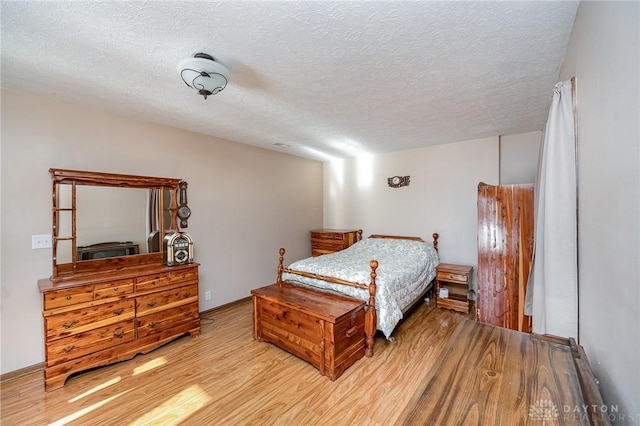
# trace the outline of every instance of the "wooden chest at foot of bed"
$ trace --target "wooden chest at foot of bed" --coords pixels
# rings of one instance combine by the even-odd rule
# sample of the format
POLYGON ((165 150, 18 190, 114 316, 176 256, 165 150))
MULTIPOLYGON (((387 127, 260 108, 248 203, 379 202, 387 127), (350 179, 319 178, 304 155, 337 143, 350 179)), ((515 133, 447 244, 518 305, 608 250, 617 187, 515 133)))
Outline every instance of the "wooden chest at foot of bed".
POLYGON ((356 361, 365 355, 365 335, 364 331, 365 303, 355 299, 293 285, 284 282, 252 290, 254 327, 253 332, 256 339, 272 343, 315 366, 323 374, 334 380, 341 376, 344 371, 356 361))

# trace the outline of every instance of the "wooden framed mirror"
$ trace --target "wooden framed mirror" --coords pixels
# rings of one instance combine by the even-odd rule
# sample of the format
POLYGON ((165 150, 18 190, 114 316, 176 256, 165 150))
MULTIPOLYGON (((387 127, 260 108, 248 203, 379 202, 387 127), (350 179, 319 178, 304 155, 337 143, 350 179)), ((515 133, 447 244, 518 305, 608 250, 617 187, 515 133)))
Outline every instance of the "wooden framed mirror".
POLYGON ((117 174, 51 168, 50 172, 52 179, 52 263, 53 267, 52 278, 60 280, 80 274, 150 264, 159 264, 163 263, 162 240, 167 233, 178 231, 177 201, 180 179, 117 174))

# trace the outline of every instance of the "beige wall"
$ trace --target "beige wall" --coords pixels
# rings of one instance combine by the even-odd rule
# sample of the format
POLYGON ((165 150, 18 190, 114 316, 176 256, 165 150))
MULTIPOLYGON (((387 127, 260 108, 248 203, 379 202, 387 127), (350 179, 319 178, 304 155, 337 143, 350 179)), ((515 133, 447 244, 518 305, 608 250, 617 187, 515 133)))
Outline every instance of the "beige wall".
POLYGON ((500 184, 502 185, 534 183, 536 181, 539 152, 543 134, 542 130, 527 133, 512 135, 505 135, 500 137, 500 184))
POLYGON ((1 265, 2 373, 43 362, 41 301, 36 280, 51 275, 51 250, 31 250, 31 235, 51 233, 51 181, 48 171, 51 167, 182 178, 189 182, 189 204, 193 212, 188 229, 195 242, 195 260, 200 263, 200 293, 211 290, 213 297, 210 302, 201 297, 200 309, 204 310, 249 296, 251 289, 274 281, 279 247, 286 247, 291 259, 310 255, 309 230, 322 226, 322 163, 153 124, 142 122, 39 97, 2 91, 1 135, 2 139, 1 182, 2 222, 1 265))
POLYGON ((436 232, 440 234, 439 250, 442 261, 477 266, 477 184, 482 181, 491 184, 498 184, 498 136, 476 140, 446 144, 418 149, 365 157, 354 160, 330 162, 324 164, 324 226, 342 228, 346 227, 363 228, 365 236, 375 233, 397 235, 416 235, 430 242, 432 233, 436 232), (388 186, 387 178, 395 175, 410 176, 410 186, 395 189, 388 186))
POLYGON ((600 382, 601 391, 607 405, 618 406, 620 415, 615 418, 621 424, 640 424, 640 267, 640 131, 639 127, 640 77, 640 2, 581 2, 578 11, 565 62, 561 70, 560 81, 577 77, 579 225, 579 338, 586 351, 593 369, 600 382), (621 416, 635 416, 633 421, 621 416))

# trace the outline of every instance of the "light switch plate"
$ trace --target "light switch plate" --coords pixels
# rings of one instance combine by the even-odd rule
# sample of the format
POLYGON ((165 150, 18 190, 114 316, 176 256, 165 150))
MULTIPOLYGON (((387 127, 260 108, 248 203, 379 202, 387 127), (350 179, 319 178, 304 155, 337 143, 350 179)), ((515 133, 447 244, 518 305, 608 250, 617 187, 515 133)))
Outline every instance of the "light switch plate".
POLYGON ((32 249, 43 249, 52 248, 52 236, 50 235, 32 235, 32 249))

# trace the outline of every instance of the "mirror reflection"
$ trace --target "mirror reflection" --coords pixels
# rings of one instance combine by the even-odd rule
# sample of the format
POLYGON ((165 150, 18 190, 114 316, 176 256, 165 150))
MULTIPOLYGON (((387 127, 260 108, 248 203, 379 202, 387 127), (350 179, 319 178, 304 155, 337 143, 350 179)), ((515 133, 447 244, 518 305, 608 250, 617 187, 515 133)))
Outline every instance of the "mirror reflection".
MULTIPOLYGON (((157 190, 141 188, 132 188, 97 186, 77 186, 76 191, 76 212, 77 260, 82 261, 149 253, 159 252, 158 229, 158 207, 157 190)), ((70 211, 61 211, 59 215, 59 236, 72 236, 72 216, 70 211)), ((59 241, 58 252, 58 263, 72 263, 71 241, 59 241)), ((71 185, 60 185, 60 207, 71 206, 71 185)))

